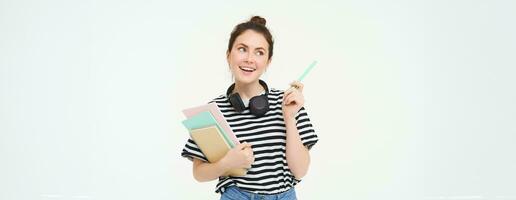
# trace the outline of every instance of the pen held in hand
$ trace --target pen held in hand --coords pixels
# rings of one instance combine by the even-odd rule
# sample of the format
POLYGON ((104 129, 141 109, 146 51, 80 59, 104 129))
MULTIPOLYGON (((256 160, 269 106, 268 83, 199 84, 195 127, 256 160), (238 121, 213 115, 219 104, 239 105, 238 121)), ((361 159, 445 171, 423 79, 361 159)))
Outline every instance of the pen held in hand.
MULTIPOLYGON (((301 76, 296 80, 300 82, 306 77, 306 76, 313 68, 317 63, 317 61, 313 61, 305 70, 301 76)), ((298 89, 298 87, 296 86, 291 84, 291 87, 289 89, 295 88, 298 89)))

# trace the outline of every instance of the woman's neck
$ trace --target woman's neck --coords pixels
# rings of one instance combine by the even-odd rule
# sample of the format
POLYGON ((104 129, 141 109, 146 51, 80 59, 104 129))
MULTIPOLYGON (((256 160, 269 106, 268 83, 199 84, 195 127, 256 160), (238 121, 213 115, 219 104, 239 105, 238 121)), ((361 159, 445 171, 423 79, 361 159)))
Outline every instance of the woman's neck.
POLYGON ((249 99, 260 94, 264 91, 264 88, 260 85, 258 81, 257 81, 250 83, 246 84, 237 82, 235 83, 235 87, 233 93, 237 93, 238 92, 242 99, 249 99))

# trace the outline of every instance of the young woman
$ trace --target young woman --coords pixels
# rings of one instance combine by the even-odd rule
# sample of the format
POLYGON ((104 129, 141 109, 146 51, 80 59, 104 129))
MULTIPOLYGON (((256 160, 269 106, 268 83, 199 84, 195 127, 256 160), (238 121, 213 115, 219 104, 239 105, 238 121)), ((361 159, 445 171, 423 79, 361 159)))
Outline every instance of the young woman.
POLYGON ((304 101, 302 93, 303 85, 297 81, 291 84, 292 88, 284 92, 280 90, 269 89, 266 83, 259 79, 270 63, 273 53, 273 39, 266 25, 266 19, 254 15, 249 21, 237 25, 232 32, 229 41, 227 52, 227 61, 235 82, 228 89, 225 95, 221 95, 213 100, 218 106, 241 144, 232 149, 220 160, 214 163, 209 163, 194 141, 189 138, 182 152, 182 156, 188 158, 193 161, 193 177, 200 182, 209 181, 219 178, 215 191, 222 194, 220 199, 296 199, 294 187, 307 172, 310 164, 309 150, 318 140, 303 105, 304 101), (227 171, 236 168, 248 168, 246 176, 234 177, 230 176, 226 177, 221 176, 227 171))

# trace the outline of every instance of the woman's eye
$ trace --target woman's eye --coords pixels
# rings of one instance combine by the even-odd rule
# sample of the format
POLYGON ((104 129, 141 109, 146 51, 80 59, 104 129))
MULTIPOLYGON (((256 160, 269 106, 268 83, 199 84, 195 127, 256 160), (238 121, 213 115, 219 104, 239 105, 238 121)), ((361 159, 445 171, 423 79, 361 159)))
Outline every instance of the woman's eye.
POLYGON ((245 48, 241 47, 239 47, 238 50, 240 52, 245 52, 245 48))
POLYGON ((257 51, 259 52, 256 52, 256 56, 257 55, 261 56, 265 54, 261 51, 257 51))

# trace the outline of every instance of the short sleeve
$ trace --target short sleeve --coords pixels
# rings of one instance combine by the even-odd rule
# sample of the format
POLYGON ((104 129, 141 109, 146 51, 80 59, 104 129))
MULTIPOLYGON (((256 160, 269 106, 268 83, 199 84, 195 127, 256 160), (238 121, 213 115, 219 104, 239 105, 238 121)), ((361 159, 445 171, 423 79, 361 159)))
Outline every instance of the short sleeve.
POLYGON ((192 161, 193 161, 193 158, 196 158, 205 162, 208 162, 207 158, 205 156, 194 141, 190 138, 189 138, 182 151, 181 156, 187 158, 192 161))
POLYGON ((302 107, 296 116, 296 123, 299 134, 303 145, 310 149, 318 142, 318 137, 313 128, 313 126, 304 107, 302 107))

